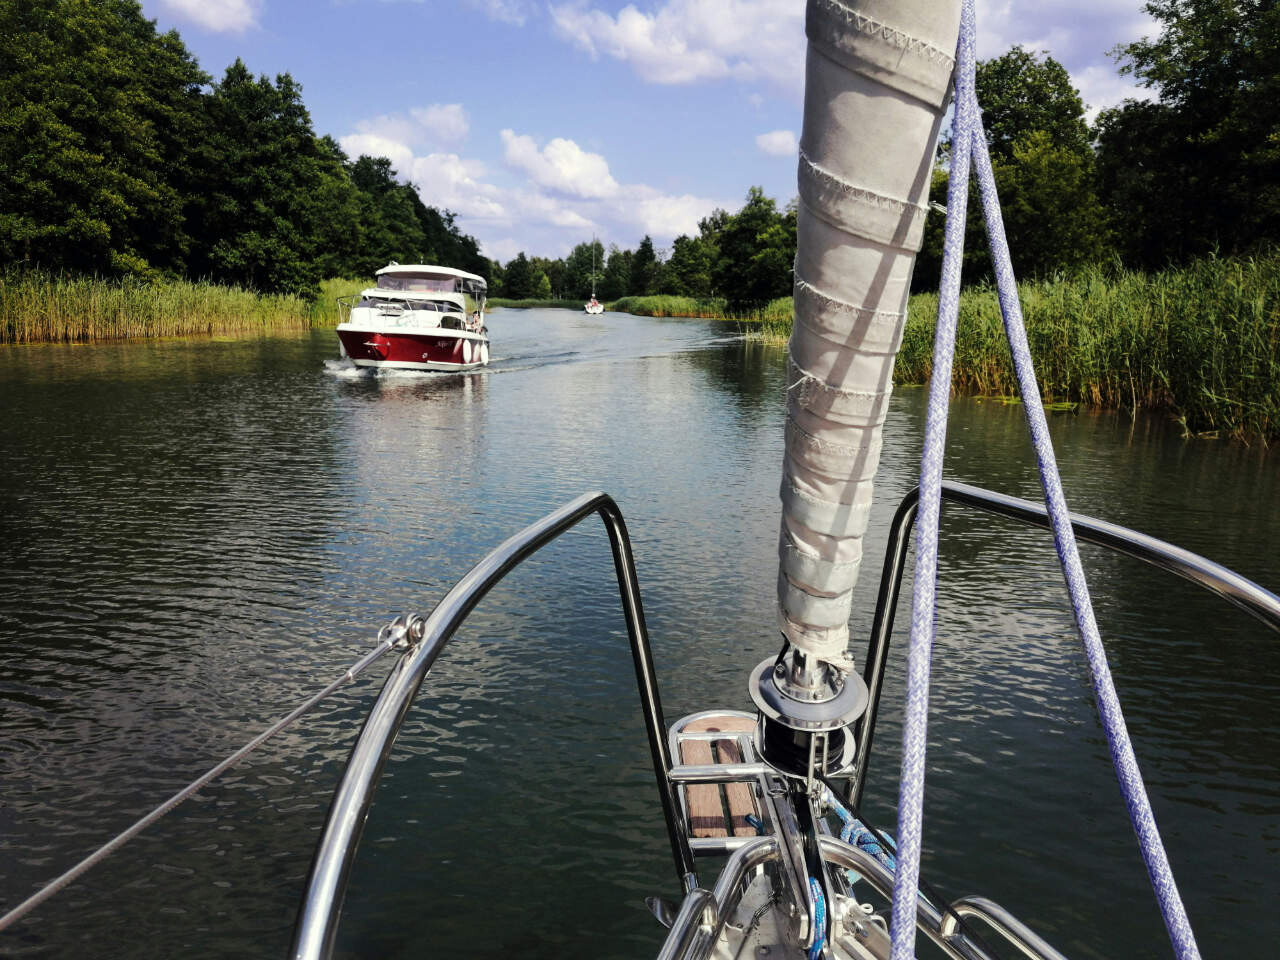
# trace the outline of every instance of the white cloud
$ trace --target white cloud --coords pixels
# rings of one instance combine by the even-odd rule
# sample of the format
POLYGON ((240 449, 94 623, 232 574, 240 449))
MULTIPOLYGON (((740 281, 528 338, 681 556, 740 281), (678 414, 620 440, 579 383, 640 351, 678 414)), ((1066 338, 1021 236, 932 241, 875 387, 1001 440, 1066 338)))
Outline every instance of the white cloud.
POLYGON ((1126 98, 1149 99, 1150 93, 1137 85, 1132 77, 1121 76, 1109 51, 1145 36, 1157 36, 1160 28, 1140 3, 1120 3, 1110 0, 977 0, 978 58, 996 58, 1018 43, 1035 54, 1045 51, 1066 68, 1087 107, 1086 116, 1092 122, 1100 109, 1116 105, 1126 98))
POLYGON ((698 220, 726 202, 687 194, 670 194, 646 184, 619 184, 611 175, 605 157, 584 150, 571 140, 557 137, 541 148, 532 137, 504 129, 498 137, 507 171, 519 180, 491 176, 484 164, 455 152, 437 151, 417 155, 411 142, 394 136, 421 130, 421 123, 409 123, 403 118, 381 116, 359 123, 357 132, 340 138, 340 144, 351 155, 367 154, 388 157, 402 179, 415 184, 425 204, 456 212, 460 228, 478 238, 486 255, 506 261, 519 252, 558 256, 593 234, 631 248, 647 233, 660 247, 682 233, 695 234, 698 220))
POLYGON ((381 115, 376 117, 362 120, 357 123, 357 133, 393 141, 403 144, 408 144, 416 140, 416 125, 406 117, 399 115, 381 115))
POLYGON ((458 144, 465 141, 469 132, 469 122, 465 109, 459 104, 433 104, 423 108, 412 108, 409 112, 411 117, 426 130, 430 138, 441 144, 458 144))
POLYGON ((790 130, 777 130, 755 136, 755 141, 758 148, 763 152, 772 156, 796 156, 798 151, 798 143, 794 132, 790 130))
POLYGON ((1147 88, 1135 86, 1131 77, 1121 76, 1111 67, 1091 66, 1072 76, 1072 80, 1079 90, 1086 107, 1085 115, 1088 122, 1092 124, 1101 110, 1118 105, 1126 99, 1149 100, 1154 98, 1155 93, 1147 88))
POLYGON ((465 109, 459 104, 432 104, 425 107, 410 108, 407 115, 403 114, 383 115, 359 121, 357 125, 357 133, 396 142, 405 146, 435 148, 455 146, 465 141, 469 133, 469 121, 465 109))
POLYGON ((527 20, 535 5, 525 0, 468 0, 468 4, 484 13, 492 20, 518 26, 522 26, 527 20))
POLYGON ((407 174, 414 160, 413 150, 406 144, 392 138, 373 133, 356 133, 339 138, 339 144, 349 157, 354 158, 364 155, 391 159, 392 166, 401 177, 407 174))
POLYGON ((617 192, 618 185, 609 172, 608 165, 602 156, 584 151, 572 140, 557 137, 540 150, 531 136, 517 134, 505 128, 501 133, 506 163, 526 173, 535 184, 573 196, 585 198, 600 198, 610 196, 617 192))
POLYGON ((486 171, 484 165, 478 162, 465 160, 456 154, 434 153, 415 159, 407 173, 407 178, 416 185, 425 204, 453 210, 461 216, 482 219, 502 219, 510 216, 498 188, 484 182, 486 171))
POLYGON ((727 205, 691 195, 675 195, 665 194, 653 187, 638 184, 625 187, 617 201, 610 205, 608 212, 612 221, 631 224, 638 234, 649 234, 656 240, 670 240, 681 234, 696 234, 699 220, 709 214, 714 207, 727 205))
POLYGON ((650 15, 629 4, 615 16, 577 2, 548 7, 557 34, 597 59, 602 53, 630 64, 646 81, 663 84, 683 84, 726 77, 749 81, 762 80, 796 94, 802 89, 804 53, 803 4, 788 0, 669 0, 650 15))
POLYGON ((162 5, 199 26, 214 32, 240 32, 257 24, 257 11, 260 0, 160 0, 162 5))

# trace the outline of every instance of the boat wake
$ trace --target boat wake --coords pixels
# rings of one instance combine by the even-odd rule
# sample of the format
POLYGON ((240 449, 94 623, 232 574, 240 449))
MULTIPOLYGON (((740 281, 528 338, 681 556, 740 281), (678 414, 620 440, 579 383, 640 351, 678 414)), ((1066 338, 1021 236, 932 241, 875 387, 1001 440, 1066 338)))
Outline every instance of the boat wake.
POLYGON ((463 377, 476 373, 485 372, 483 368, 461 371, 360 367, 348 358, 324 359, 324 372, 339 379, 350 380, 419 380, 446 377, 463 377))

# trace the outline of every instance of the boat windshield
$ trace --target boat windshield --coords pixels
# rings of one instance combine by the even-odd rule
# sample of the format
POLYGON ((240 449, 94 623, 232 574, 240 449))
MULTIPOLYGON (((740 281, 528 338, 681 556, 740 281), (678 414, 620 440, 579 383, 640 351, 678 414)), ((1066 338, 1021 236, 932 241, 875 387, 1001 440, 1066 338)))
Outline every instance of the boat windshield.
POLYGON ((378 277, 378 289, 418 292, 428 292, 451 293, 456 291, 456 278, 429 277, 399 274, 384 274, 378 277))

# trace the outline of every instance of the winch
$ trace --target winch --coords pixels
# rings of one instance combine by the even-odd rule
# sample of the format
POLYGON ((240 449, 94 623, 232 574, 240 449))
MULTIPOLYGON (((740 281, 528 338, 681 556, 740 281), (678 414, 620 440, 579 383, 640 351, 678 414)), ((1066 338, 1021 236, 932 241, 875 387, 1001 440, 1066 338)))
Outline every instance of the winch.
POLYGON ((807 781, 812 791, 817 780, 838 775, 852 766, 857 750, 851 726, 865 711, 869 701, 866 685, 857 674, 794 648, 779 657, 764 660, 752 671, 749 683, 751 697, 760 711, 754 742, 758 754, 782 775, 807 781))

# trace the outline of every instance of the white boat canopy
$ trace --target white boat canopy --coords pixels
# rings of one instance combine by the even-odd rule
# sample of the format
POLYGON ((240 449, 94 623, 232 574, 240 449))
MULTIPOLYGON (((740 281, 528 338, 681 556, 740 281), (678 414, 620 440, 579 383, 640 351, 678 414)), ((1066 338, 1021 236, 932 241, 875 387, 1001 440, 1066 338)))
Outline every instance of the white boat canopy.
POLYGON ((446 293, 463 292, 483 297, 488 289, 484 278, 474 274, 445 266, 417 264, 399 264, 394 262, 376 272, 379 289, 412 292, 446 293))

